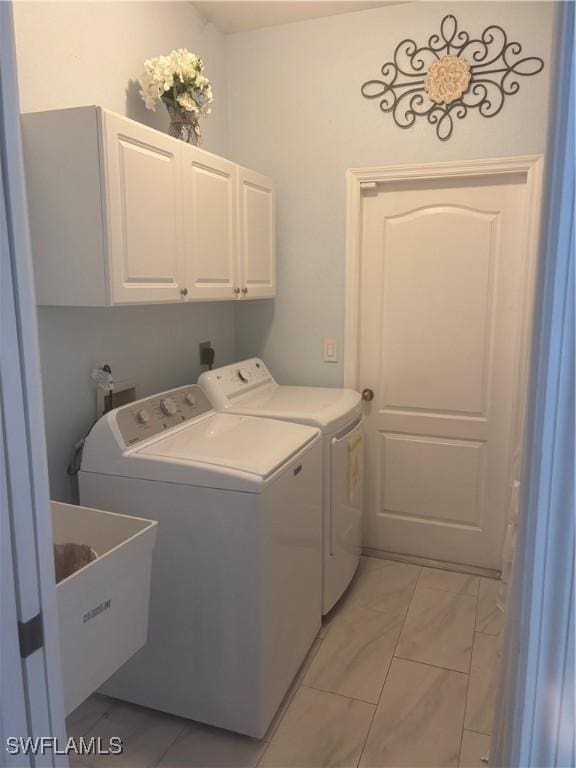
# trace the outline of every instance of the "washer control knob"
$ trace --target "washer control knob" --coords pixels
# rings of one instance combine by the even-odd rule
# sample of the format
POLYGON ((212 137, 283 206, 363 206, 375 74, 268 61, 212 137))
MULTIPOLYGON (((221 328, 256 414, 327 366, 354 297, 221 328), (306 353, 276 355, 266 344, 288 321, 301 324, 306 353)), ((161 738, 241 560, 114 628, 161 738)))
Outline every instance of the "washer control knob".
POLYGON ((163 413, 168 416, 174 415, 177 411, 177 406, 175 402, 172 398, 165 398, 160 401, 160 406, 163 413))
POLYGON ((148 411, 145 409, 141 409, 137 411, 136 415, 136 419, 139 423, 143 425, 147 424, 150 420, 150 416, 148 411))
POLYGON ((196 400, 194 396, 191 392, 188 392, 185 396, 185 400, 186 404, 192 407, 196 405, 196 400))
POLYGON ((250 375, 247 369, 243 368, 239 369, 238 368, 237 374, 238 378, 244 383, 248 382, 250 375))

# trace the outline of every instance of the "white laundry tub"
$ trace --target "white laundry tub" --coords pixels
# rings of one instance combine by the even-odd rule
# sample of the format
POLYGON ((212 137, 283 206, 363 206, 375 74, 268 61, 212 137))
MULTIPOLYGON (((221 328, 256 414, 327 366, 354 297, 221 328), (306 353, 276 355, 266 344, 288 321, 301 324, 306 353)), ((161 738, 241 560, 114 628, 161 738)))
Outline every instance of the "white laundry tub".
POLYGON ((62 672, 66 715, 70 713, 144 645, 147 637, 152 556, 156 536, 157 522, 74 505, 52 502, 52 520, 54 544, 70 542, 87 544, 99 554, 97 559, 57 584, 62 672))

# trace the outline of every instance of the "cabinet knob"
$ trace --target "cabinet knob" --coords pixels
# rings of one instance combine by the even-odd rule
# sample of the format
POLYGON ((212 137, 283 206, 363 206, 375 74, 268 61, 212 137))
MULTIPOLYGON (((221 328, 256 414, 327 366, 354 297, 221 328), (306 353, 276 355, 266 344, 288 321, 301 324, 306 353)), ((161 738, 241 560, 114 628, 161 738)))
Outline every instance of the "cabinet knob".
POLYGON ((243 287, 242 290, 242 294, 244 294, 244 295, 248 293, 248 289, 247 287, 243 287))
POLYGON ((367 388, 362 391, 361 396, 363 400, 369 402, 373 400, 374 398, 374 392, 371 388, 367 388))
POLYGON ((238 295, 239 293, 240 295, 240 289, 239 287, 235 287, 234 290, 234 294, 238 295))
POLYGON ((188 290, 185 286, 184 288, 181 288, 180 292, 183 297, 184 295, 184 297, 188 295, 188 290))

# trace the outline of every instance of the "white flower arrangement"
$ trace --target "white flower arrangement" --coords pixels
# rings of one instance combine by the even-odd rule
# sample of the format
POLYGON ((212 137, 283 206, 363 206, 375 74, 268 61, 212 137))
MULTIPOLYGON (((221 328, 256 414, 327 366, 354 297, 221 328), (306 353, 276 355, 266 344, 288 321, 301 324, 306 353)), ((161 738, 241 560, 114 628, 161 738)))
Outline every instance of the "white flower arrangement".
POLYGON ((168 106, 181 109, 191 113, 190 118, 210 115, 213 96, 210 82, 204 74, 204 64, 201 58, 185 49, 173 50, 168 56, 161 56, 145 61, 144 70, 139 79, 141 96, 149 110, 155 111, 158 103, 162 101, 168 106))

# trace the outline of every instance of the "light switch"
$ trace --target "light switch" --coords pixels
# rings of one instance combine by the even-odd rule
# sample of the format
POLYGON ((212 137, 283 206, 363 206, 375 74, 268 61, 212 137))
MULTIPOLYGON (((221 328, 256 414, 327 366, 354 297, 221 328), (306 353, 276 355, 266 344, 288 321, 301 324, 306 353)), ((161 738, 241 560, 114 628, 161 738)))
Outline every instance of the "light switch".
POLYGON ((338 362, 338 341, 334 338, 324 338, 324 362, 338 362))

